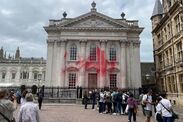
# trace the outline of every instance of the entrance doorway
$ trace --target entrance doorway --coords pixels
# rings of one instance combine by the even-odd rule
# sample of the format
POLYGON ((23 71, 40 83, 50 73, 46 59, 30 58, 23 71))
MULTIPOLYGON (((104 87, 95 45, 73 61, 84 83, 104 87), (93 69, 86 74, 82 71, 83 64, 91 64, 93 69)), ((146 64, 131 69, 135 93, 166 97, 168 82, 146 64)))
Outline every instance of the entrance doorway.
POLYGON ((88 88, 95 88, 93 89, 97 88, 97 73, 89 73, 88 76, 88 88))

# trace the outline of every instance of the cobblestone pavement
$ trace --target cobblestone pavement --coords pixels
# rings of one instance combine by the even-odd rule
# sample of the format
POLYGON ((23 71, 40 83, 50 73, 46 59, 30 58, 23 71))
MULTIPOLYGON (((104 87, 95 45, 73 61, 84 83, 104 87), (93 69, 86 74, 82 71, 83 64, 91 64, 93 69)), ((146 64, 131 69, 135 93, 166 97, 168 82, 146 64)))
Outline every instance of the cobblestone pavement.
MULTIPOLYGON (((118 116, 107 114, 99 114, 97 110, 92 110, 90 105, 89 107, 88 105, 88 109, 84 109, 84 106, 80 105, 72 105, 54 104, 45 104, 47 105, 43 105, 43 107, 41 111, 39 112, 40 114, 41 122, 127 122, 127 120, 128 120, 126 115, 116 115, 118 116)), ((145 118, 140 110, 138 110, 137 117, 137 122, 144 122, 145 120, 145 118)), ((177 122, 182 122, 183 120, 183 109, 179 110, 179 108, 175 108, 175 111, 179 112, 180 118, 177 122)), ((18 110, 15 112, 15 116, 17 119, 18 110)), ((150 122, 154 122, 154 117, 152 117, 152 121, 150 122)))

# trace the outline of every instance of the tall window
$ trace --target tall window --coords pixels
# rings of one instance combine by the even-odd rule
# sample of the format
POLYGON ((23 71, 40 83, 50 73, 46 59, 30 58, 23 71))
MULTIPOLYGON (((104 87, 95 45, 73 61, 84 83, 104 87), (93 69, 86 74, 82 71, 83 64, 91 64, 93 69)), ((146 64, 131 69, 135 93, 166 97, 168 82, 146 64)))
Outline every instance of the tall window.
POLYGON ((90 60, 92 61, 96 61, 96 45, 92 44, 90 47, 90 60))
POLYGON ((117 74, 110 74, 110 88, 116 88, 117 78, 117 74))
POLYGON ((15 79, 16 73, 12 73, 12 79, 15 79))
POLYGON ((177 52, 177 60, 180 61, 182 57, 182 43, 180 42, 176 44, 177 52))
POLYGON ((180 32, 181 28, 179 15, 177 15, 174 20, 175 20, 175 22, 176 32, 180 32))
POLYGON ((180 89, 180 90, 183 94, 183 74, 180 74, 179 77, 180 89))
POLYGON ((38 72, 34 72, 34 80, 37 80, 38 78, 38 72))
POLYGON ((115 47, 114 46, 114 45, 110 47, 109 53, 109 57, 110 61, 116 61, 116 52, 117 52, 115 47))
POLYGON ((76 84, 76 73, 69 73, 69 88, 75 88, 76 84))
POLYGON ((27 71, 23 71, 20 75, 20 79, 28 79, 29 77, 29 73, 27 71))
POLYGON ((77 56, 77 47, 74 43, 72 46, 71 44, 70 51, 70 60, 76 60, 77 56))
POLYGON ((6 73, 4 72, 2 72, 2 79, 5 79, 6 75, 6 73))

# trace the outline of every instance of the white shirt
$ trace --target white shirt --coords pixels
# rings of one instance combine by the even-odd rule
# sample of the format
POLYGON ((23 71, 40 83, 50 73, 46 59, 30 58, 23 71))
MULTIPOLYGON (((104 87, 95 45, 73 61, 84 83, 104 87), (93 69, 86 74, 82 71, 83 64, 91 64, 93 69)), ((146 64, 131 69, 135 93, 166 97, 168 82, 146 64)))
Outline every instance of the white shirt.
MULTIPOLYGON (((169 111, 172 106, 169 100, 163 98, 160 102, 168 109, 169 109, 169 111)), ((161 108, 162 116, 167 117, 172 117, 172 113, 171 113, 168 111, 161 105, 161 108)))
POLYGON ((21 97, 21 106, 25 104, 26 103, 26 99, 21 97))
POLYGON ((39 115, 38 110, 39 112, 38 105, 32 102, 26 102, 25 104, 21 106, 19 116, 19 122, 40 122, 39 115))
POLYGON ((101 92, 100 94, 100 98, 99 102, 104 102, 104 93, 101 92))
POLYGON ((150 95, 145 95, 147 94, 143 95, 142 101, 146 101, 146 99, 149 103, 146 104, 146 107, 143 109, 147 110, 152 111, 152 105, 150 104, 148 104, 153 102, 152 101, 152 96, 150 95))

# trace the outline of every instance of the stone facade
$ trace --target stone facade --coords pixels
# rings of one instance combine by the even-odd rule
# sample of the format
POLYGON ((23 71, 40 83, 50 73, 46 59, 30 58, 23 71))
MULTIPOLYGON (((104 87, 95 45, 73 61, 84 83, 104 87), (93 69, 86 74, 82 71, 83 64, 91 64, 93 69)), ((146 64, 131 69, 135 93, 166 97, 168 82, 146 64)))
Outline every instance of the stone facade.
POLYGON ((46 84, 45 83, 45 77, 46 65, 46 61, 42 58, 26 58, 20 57, 20 52, 19 47, 17 50, 15 54, 15 57, 9 55, 7 59, 5 52, 4 53, 3 48, 1 48, 0 53, 0 85, 1 87, 16 86, 24 85, 28 86, 37 85, 37 86, 46 84))
POLYGON ((156 66, 156 81, 160 87, 161 90, 163 90, 167 91, 170 97, 170 99, 175 100, 179 103, 183 104, 183 103, 181 103, 183 96, 183 52, 182 54, 183 48, 183 0, 163 0, 161 5, 160 0, 156 0, 156 3, 154 9, 153 14, 151 18, 152 22, 153 48, 154 46, 154 58, 156 66))
POLYGON ((64 13, 64 17, 60 20, 50 20, 49 25, 44 27, 45 31, 48 33, 47 46, 47 55, 46 76, 47 86, 74 87, 79 86, 89 88, 100 88, 107 87, 114 88, 112 87, 125 88, 137 88, 141 87, 140 54, 140 43, 139 36, 143 29, 138 26, 138 21, 132 21, 124 19, 124 12, 122 15, 122 19, 115 19, 107 16, 98 12, 95 7, 96 3, 92 3, 92 7, 91 11, 85 14, 75 18, 66 18, 66 13, 64 13))

